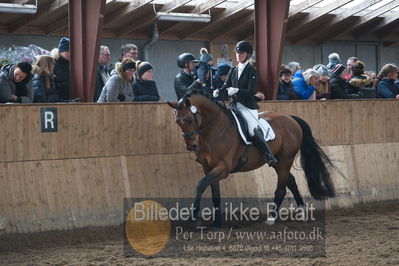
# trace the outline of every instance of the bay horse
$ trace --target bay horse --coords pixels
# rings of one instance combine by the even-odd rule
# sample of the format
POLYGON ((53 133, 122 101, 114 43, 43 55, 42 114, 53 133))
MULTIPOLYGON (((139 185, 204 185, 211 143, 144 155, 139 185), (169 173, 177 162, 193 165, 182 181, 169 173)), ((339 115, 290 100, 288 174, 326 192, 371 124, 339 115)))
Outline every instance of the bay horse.
MULTIPOLYGON (((202 194, 209 185, 212 193, 212 200, 216 210, 220 210, 221 199, 219 182, 233 172, 244 172, 253 170, 265 164, 265 160, 261 151, 255 146, 247 147, 241 139, 235 123, 229 116, 229 110, 217 102, 197 92, 188 93, 177 103, 168 103, 175 111, 175 119, 182 132, 187 150, 194 151, 198 162, 202 164, 205 176, 197 183, 194 205, 194 220, 197 220, 202 194), (245 153, 247 158, 246 163, 240 165, 241 158, 245 153)), ((262 112, 259 117, 267 120, 275 132, 275 139, 267 143, 279 161, 273 166, 278 176, 278 180, 274 198, 275 214, 279 208, 286 194, 286 188, 290 189, 298 206, 303 207, 304 203, 299 191, 294 177, 290 172, 295 157, 300 149, 301 155, 301 165, 305 174, 310 193, 314 198, 319 200, 335 196, 335 189, 330 177, 329 168, 334 166, 331 161, 316 142, 308 124, 299 117, 270 112, 262 112)), ((217 213, 213 226, 221 226, 221 213, 217 213)), ((274 224, 275 217, 268 217, 269 224, 274 224)))

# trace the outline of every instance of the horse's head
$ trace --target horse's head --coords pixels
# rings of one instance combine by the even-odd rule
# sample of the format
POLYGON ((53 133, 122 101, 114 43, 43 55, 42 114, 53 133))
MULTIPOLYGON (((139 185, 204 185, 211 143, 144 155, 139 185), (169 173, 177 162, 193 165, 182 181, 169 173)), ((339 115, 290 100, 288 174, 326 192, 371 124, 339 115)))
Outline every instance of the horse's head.
POLYGON ((197 136, 201 131, 200 124, 201 126, 201 117, 199 111, 196 106, 192 104, 189 98, 183 97, 180 101, 176 103, 172 103, 168 102, 168 105, 174 109, 175 109, 175 120, 178 125, 182 131, 182 135, 185 141, 186 149, 190 151, 195 151, 199 148, 198 144, 198 140, 197 136))

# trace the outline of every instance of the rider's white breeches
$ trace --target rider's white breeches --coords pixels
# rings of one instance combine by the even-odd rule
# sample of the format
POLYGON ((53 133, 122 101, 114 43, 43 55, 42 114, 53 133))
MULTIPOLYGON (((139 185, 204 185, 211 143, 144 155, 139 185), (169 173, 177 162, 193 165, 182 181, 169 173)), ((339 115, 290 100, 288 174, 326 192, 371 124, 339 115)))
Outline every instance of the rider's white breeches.
POLYGON ((248 129, 250 136, 254 136, 254 130, 258 125, 258 111, 255 109, 250 109, 241 104, 242 103, 237 102, 237 109, 241 114, 247 122, 248 126, 248 129))

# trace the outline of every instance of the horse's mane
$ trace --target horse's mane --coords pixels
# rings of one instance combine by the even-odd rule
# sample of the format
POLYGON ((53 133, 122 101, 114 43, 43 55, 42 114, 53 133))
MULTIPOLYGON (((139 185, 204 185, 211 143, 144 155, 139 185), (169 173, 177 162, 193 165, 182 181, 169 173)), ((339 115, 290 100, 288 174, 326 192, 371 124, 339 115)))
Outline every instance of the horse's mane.
POLYGON ((201 90, 197 90, 195 89, 188 91, 182 98, 178 104, 178 109, 181 109, 183 106, 186 99, 189 98, 194 95, 200 95, 206 98, 215 104, 224 111, 227 112, 227 107, 223 104, 213 98, 213 97, 201 90))

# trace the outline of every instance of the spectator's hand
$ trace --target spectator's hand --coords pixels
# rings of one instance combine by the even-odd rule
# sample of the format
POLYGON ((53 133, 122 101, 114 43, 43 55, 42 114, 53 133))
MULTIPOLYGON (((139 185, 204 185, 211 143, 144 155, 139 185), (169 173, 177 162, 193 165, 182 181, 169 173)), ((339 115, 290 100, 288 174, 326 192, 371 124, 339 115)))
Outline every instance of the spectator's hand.
POLYGON ((396 94, 396 99, 399 99, 399 93, 397 96, 396 94))
POLYGON ((219 90, 215 89, 213 92, 213 98, 217 98, 219 95, 219 90))
POLYGON ((226 90, 228 91, 228 96, 231 96, 237 93, 239 90, 238 88, 230 87, 226 90))
POLYGON ((11 94, 11 99, 15 101, 19 99, 18 98, 15 94, 11 94))
POLYGON ((265 96, 262 92, 258 92, 255 94, 255 98, 256 97, 262 100, 265 100, 265 96))
POLYGON ((117 98, 120 100, 118 101, 122 101, 121 102, 125 100, 126 99, 125 95, 121 94, 119 94, 117 98))

